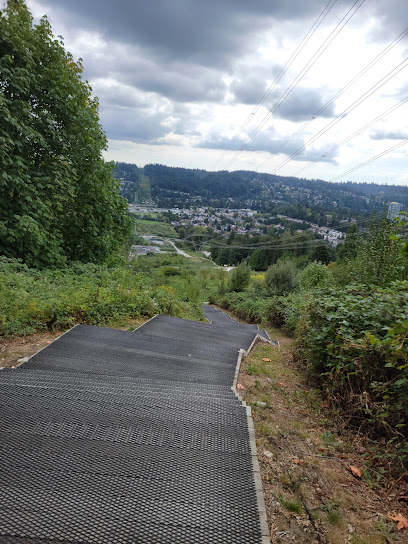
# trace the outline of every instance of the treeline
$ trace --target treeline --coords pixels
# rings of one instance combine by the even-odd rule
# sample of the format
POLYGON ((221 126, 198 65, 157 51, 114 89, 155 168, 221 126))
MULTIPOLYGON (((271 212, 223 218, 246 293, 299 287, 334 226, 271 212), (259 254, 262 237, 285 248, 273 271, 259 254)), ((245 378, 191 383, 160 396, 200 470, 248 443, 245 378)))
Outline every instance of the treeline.
MULTIPOLYGON (((142 172, 149 180, 152 199, 162 208, 198 206, 209 206, 217 208, 241 208, 250 207, 262 213, 289 215, 294 218, 323 225, 336 226, 343 220, 367 218, 370 214, 382 212, 390 201, 397 201, 408 209, 408 187, 372 184, 359 184, 351 182, 339 183, 329 183, 321 180, 279 176, 247 171, 230 172, 226 171, 210 172, 204 170, 169 167, 157 164, 150 164, 138 170, 138 175, 142 172)), ((127 198, 133 199, 138 182, 133 181, 132 189, 128 192, 126 172, 133 165, 118 162, 117 167, 122 172, 125 183, 122 189, 127 198)))
POLYGON ((210 241, 211 253, 212 260, 220 265, 237 265, 245 259, 253 270, 261 271, 265 270, 284 256, 292 256, 301 262, 305 263, 312 259, 327 264, 336 257, 334 249, 326 243, 316 239, 312 232, 297 233, 291 230, 285 230, 281 236, 272 231, 266 236, 237 235, 233 231, 227 240, 223 238, 210 241))
POLYGON ((0 134, 0 254, 21 259, 31 267, 62 266, 69 261, 100 262, 106 261, 116 253, 130 231, 131 223, 127 213, 127 203, 119 194, 119 185, 112 175, 112 165, 104 162, 102 152, 107 146, 106 137, 99 123, 98 100, 91 97, 91 90, 87 82, 82 81, 82 63, 74 61, 72 55, 64 50, 62 39, 54 37, 50 26, 45 16, 36 26, 24 2, 9 0, 0 15, 0 109, 1 113, 0 134))

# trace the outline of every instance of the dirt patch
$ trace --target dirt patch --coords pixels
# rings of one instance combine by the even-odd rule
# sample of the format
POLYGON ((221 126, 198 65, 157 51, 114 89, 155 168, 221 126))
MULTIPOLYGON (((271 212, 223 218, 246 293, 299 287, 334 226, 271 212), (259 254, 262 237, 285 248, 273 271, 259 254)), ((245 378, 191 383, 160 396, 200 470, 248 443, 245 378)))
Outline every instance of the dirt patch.
POLYGON ((239 383, 245 388, 239 393, 252 408, 257 444, 257 448, 270 532, 271 543, 368 544, 379 544, 408 542, 407 530, 397 531, 395 523, 387 519, 387 512, 396 512, 406 516, 408 491, 388 485, 382 480, 380 485, 371 472, 365 471, 365 448, 362 441, 353 440, 338 428, 319 394, 305 383, 292 360, 293 342, 279 331, 270 331, 270 337, 279 340, 281 348, 259 343, 240 367, 239 383), (361 479, 353 475, 350 466, 355 466, 363 471, 361 479))
POLYGON ((13 337, 0 340, 0 367, 13 367, 17 366, 21 363, 21 359, 34 355, 36 352, 50 344, 56 338, 62 334, 61 330, 54 332, 49 332, 20 337, 13 337))

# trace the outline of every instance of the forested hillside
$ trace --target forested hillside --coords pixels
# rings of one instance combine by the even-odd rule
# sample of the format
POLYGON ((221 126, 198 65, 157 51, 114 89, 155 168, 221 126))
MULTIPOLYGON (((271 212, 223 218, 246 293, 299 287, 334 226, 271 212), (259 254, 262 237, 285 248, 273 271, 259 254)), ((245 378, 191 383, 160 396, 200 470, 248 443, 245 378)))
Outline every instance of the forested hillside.
POLYGON ((201 206, 240 208, 249 207, 263 213, 281 213, 298 219, 316 222, 322 214, 330 214, 333 218, 333 225, 345 219, 366 217, 374 212, 382 211, 392 200, 401 203, 406 210, 408 206, 408 188, 404 186, 383 185, 370 183, 331 183, 321 180, 279 176, 247 171, 226 172, 228 171, 210 172, 204 170, 180 168, 149 164, 142 168, 124 163, 117 163, 115 175, 122 180, 122 194, 131 202, 140 201, 151 196, 158 206, 163 208, 201 206), (149 195, 145 188, 146 177, 149 181, 149 195))

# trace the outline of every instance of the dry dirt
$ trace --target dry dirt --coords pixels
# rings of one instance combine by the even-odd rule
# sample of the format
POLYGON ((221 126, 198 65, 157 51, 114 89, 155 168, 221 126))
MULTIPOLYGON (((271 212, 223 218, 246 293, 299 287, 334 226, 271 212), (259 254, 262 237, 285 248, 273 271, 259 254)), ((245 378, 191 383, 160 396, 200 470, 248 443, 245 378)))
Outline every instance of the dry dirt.
POLYGON ((0 342, 0 367, 14 367, 21 364, 21 359, 31 356, 41 349, 47 346, 56 338, 63 333, 59 331, 57 332, 50 332, 42 333, 21 337, 12 337, 8 339, 2 339, 0 342))
POLYGON ((258 458, 262 473, 262 481, 272 543, 367 544, 379 544, 408 542, 408 533, 406 529, 397 532, 396 523, 387 519, 387 512, 398 513, 408 517, 408 491, 402 483, 387 482, 383 476, 378 483, 375 473, 366 469, 364 442, 339 429, 319 395, 305 382, 292 359, 293 341, 283 335, 281 331, 270 331, 271 338, 279 340, 280 348, 262 343, 258 344, 242 364, 238 381, 245 388, 239 393, 252 408, 257 444, 258 458), (350 464, 362 470, 362 478, 354 476, 350 469, 350 464))

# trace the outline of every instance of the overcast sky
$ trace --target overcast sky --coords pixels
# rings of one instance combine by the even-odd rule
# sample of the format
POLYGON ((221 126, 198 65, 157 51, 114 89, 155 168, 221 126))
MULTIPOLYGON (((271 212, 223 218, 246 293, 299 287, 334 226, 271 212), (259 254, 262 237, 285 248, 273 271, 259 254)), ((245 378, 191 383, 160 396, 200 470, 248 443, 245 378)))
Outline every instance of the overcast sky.
POLYGON ((408 28, 408 0, 357 0, 353 0, 301 0, 117 0, 27 0, 35 19, 46 13, 56 35, 63 35, 66 48, 84 62, 84 75, 100 100, 100 119, 110 142, 106 159, 136 163, 139 167, 151 163, 215 170, 250 170, 311 178, 332 179, 408 184, 408 144, 351 173, 346 172, 408 138, 408 101, 384 116, 387 111, 408 96, 408 41, 407 35, 342 93, 343 88, 408 28), (366 93, 390 73, 392 77, 365 100, 366 93), (308 33, 322 12, 327 14, 314 33, 308 33), (297 56, 292 56, 306 35, 310 37, 297 56), (377 118, 376 122, 346 142, 341 143, 377 118))

